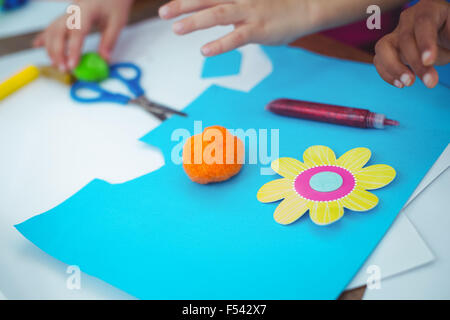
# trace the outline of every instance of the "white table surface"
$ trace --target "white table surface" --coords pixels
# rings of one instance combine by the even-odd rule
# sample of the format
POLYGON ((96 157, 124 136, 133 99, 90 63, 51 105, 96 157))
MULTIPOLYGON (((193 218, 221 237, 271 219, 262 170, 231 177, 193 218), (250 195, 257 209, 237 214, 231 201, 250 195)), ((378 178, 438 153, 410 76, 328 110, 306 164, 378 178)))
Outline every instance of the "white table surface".
POLYGON ((0 39, 3 38, 10 37, 41 30, 50 24, 49 23, 59 16, 65 13, 65 11, 70 1, 60 0, 32 0, 24 6, 15 10, 4 12, 0 12, 0 39))

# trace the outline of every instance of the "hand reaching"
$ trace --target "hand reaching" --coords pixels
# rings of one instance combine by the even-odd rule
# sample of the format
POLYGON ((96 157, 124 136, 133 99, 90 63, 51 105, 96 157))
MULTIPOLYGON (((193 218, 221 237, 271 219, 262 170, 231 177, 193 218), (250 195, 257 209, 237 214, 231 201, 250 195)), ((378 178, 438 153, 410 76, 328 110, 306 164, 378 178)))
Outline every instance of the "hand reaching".
POLYGON ((202 53, 206 56, 214 56, 234 49, 249 43, 274 44, 287 43, 310 30, 313 25, 312 2, 308 0, 174 0, 160 8, 159 13, 162 19, 171 19, 184 14, 192 14, 187 17, 174 23, 173 28, 174 32, 181 35, 195 31, 221 25, 234 25, 234 31, 217 40, 202 46, 202 53))

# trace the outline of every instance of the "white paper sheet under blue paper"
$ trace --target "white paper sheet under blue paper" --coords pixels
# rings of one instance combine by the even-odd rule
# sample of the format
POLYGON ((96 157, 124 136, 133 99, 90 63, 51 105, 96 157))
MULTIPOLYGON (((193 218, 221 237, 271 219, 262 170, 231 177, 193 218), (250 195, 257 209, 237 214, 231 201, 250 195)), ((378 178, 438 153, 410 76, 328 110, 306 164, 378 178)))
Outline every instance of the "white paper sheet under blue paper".
POLYGON ((274 72, 248 94, 213 86, 186 108, 189 118, 173 117, 141 140, 162 149, 167 164, 159 170, 124 184, 113 185, 96 179, 64 203, 17 226, 22 234, 47 253, 69 264, 79 265, 82 270, 124 290, 138 298, 161 299, 335 299, 358 270, 383 236, 409 196, 450 140, 450 105, 450 89, 440 86, 430 91, 418 82, 413 88, 399 90, 388 85, 381 80, 372 66, 330 59, 292 48, 264 48, 274 65, 274 72), (260 204, 256 199, 257 189, 274 177, 261 175, 260 170, 265 164, 245 165, 239 175, 225 183, 207 186, 194 184, 185 176, 182 167, 171 162, 172 148, 180 142, 170 140, 174 129, 185 128, 193 132, 194 120, 201 120, 204 127, 217 124, 233 129, 280 129, 279 156, 299 158, 308 146, 320 144, 329 146, 339 155, 354 147, 369 147, 373 154, 370 164, 385 163, 394 167, 399 175, 390 186, 373 192, 381 199, 379 205, 372 211, 365 213, 346 212, 345 217, 337 223, 327 227, 316 226, 305 216, 291 226, 281 226, 273 221, 272 215, 276 205, 260 204), (269 101, 282 97, 369 108, 399 121, 401 126, 384 130, 365 130, 282 117, 266 112, 264 107, 269 101))

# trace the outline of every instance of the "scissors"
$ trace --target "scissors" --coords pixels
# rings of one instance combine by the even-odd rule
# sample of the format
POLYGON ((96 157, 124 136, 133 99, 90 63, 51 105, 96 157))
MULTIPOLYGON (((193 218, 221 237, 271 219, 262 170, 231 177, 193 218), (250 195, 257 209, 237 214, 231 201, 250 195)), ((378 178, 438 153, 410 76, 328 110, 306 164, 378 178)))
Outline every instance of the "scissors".
POLYGON ((141 106, 162 121, 166 120, 168 115, 175 114, 182 116, 187 116, 187 114, 164 106, 151 101, 145 96, 145 92, 140 83, 142 72, 138 66, 132 63, 118 63, 110 66, 109 74, 109 78, 117 79, 123 83, 134 96, 133 98, 122 94, 110 92, 102 88, 99 84, 94 82, 78 81, 73 84, 70 92, 72 99, 78 102, 85 103, 108 102, 116 103, 124 105, 131 104, 141 106), (122 75, 120 70, 129 69, 133 70, 135 74, 134 77, 127 78, 122 75), (93 97, 85 97, 79 94, 80 90, 95 92, 97 95, 93 97))

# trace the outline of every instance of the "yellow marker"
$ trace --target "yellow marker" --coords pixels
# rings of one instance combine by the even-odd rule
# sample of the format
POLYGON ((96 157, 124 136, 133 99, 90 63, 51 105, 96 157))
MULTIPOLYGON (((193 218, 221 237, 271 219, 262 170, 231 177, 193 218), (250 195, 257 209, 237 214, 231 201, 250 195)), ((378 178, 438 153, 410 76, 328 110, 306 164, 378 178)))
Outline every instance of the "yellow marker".
POLYGON ((38 67, 34 66, 28 66, 14 75, 10 78, 0 84, 0 101, 6 97, 22 87, 26 85, 34 80, 38 77, 40 72, 38 67))

